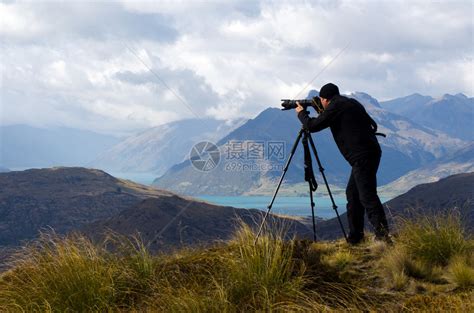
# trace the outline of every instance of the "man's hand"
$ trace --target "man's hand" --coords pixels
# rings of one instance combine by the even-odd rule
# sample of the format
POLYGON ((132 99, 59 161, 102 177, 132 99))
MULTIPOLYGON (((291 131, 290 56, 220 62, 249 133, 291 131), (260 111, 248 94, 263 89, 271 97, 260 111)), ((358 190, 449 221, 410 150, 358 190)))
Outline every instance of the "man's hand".
POLYGON ((302 111, 304 110, 304 107, 299 104, 301 103, 297 102, 296 101, 297 106, 295 110, 297 115, 302 111))

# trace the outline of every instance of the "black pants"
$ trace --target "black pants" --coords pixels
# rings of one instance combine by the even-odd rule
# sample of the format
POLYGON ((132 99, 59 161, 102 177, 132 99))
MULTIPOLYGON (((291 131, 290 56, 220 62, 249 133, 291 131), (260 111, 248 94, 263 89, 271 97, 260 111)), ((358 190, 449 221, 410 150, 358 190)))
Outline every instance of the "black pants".
POLYGON ((362 239, 364 235, 364 213, 367 212, 368 219, 374 228, 376 237, 382 237, 388 235, 388 225, 383 206, 377 194, 376 186, 377 188, 376 174, 379 166, 381 155, 376 153, 375 155, 358 160, 352 167, 351 175, 346 190, 347 202, 347 213, 349 228, 349 238, 355 240, 362 239))

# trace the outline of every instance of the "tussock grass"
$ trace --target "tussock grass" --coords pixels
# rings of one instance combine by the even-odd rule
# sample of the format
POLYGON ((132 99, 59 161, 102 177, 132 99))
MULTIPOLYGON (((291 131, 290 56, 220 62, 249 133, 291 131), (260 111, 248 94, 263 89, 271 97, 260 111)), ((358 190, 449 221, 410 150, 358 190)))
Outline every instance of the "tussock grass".
MULTIPOLYGON (((401 237, 394 246, 374 246, 369 243, 350 248, 343 241, 314 243, 310 241, 288 239, 283 225, 266 230, 254 245, 255 231, 243 223, 231 241, 206 248, 184 248, 165 255, 151 255, 139 237, 128 238, 110 233, 102 244, 95 244, 78 234, 62 237, 52 234, 43 234, 39 240, 18 251, 12 269, 0 275, 0 312, 259 312, 300 312, 430 310, 434 308, 465 309, 467 299, 472 296, 472 242, 458 240, 456 235, 443 235, 442 244, 424 243, 421 239, 432 240, 433 236, 428 235, 433 229, 407 223, 408 230, 402 230, 401 237), (438 280, 444 274, 456 291, 441 300, 429 294, 422 296, 415 294, 428 291, 435 284, 447 284, 438 280), (411 237, 437 257, 432 251, 442 251, 443 258, 421 257, 420 252, 407 243, 411 237), (409 297, 409 286, 427 286, 409 297), (454 250, 450 252, 443 248, 444 242, 455 242, 454 250), (444 259, 449 254, 449 262, 444 259), (443 303, 451 300, 453 304, 443 303)), ((437 227, 443 223, 438 220, 437 227)))
POLYGON ((274 233, 266 233, 254 244, 255 233, 246 225, 242 225, 241 229, 237 233, 234 239, 234 243, 237 248, 237 257, 229 261, 229 273, 227 281, 233 282, 228 287, 228 292, 231 302, 241 304, 241 308, 249 307, 255 309, 262 309, 271 308, 274 303, 297 297, 301 295, 301 291, 304 285, 304 268, 303 264, 298 265, 293 258, 294 248, 294 241, 284 242, 284 234, 281 229, 274 233))
POLYGON ((427 263, 445 266, 449 263, 450 258, 458 254, 463 254, 469 249, 470 245, 464 230, 462 222, 459 214, 446 214, 448 215, 429 216, 419 217, 412 220, 405 220, 400 230, 398 241, 406 248, 408 253, 414 257, 427 263))
POLYGON ((408 282, 408 278, 406 274, 407 268, 410 261, 409 257, 405 249, 397 247, 384 256, 381 260, 381 265, 382 270, 385 275, 386 284, 387 284, 389 288, 396 290, 403 290, 407 286, 408 282))
POLYGON ((474 268, 471 260, 470 263, 467 257, 462 255, 455 256, 457 257, 452 258, 450 263, 448 267, 448 278, 450 282, 451 282, 459 288, 464 289, 468 289, 474 287, 474 268))
POLYGON ((331 254, 327 255, 322 258, 323 263, 335 268, 335 269, 340 271, 343 270, 349 266, 351 262, 353 262, 354 258, 353 254, 349 251, 339 250, 331 254))
POLYGON ((405 220, 399 227, 399 236, 394 247, 381 258, 380 265, 387 286, 395 290, 404 290, 408 286, 410 278, 436 284, 445 284, 449 282, 461 288, 471 288, 474 270, 471 262, 466 261, 472 258, 473 248, 473 241, 466 236, 460 216, 456 214, 450 215, 443 215, 422 217, 409 221, 405 220))
POLYGON ((0 307, 6 311, 49 311, 64 312, 69 310, 76 311, 101 311, 115 306, 116 301, 125 290, 121 290, 119 265, 114 258, 105 257, 102 250, 93 245, 90 241, 78 236, 72 236, 68 238, 62 239, 54 235, 47 235, 43 234, 38 242, 33 245, 27 247, 16 255, 15 268, 3 275, 0 294, 0 307))

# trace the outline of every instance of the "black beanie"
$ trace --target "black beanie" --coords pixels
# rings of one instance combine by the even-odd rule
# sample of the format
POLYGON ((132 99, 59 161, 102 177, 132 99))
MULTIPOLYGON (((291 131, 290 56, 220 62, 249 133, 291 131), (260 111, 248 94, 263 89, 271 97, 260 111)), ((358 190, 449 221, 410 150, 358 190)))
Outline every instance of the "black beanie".
POLYGON ((331 99, 335 96, 340 94, 338 88, 335 84, 329 83, 321 87, 319 94, 320 97, 330 100, 331 99))

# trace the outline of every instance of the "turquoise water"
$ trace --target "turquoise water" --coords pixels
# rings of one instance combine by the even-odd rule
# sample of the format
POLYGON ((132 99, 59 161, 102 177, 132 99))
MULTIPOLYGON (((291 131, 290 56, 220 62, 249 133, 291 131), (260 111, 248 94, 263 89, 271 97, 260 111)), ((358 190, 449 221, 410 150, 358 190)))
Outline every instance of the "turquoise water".
MULTIPOLYGON (((272 196, 198 196, 197 198, 216 204, 241 208, 252 208, 266 210, 272 196)), ((281 214, 299 216, 311 216, 311 209, 309 197, 277 197, 273 205, 271 212, 281 214)), ((336 216, 329 196, 321 197, 319 196, 314 198, 315 206, 315 215, 325 219, 332 218, 336 216)), ((335 198, 335 202, 338 207, 339 214, 346 212, 346 201, 345 197, 337 196, 335 198)), ((388 201, 388 198, 381 198, 382 202, 388 201)))
MULTIPOLYGON (((272 196, 209 196, 204 195, 195 197, 217 205, 230 206, 240 208, 251 208, 260 209, 266 211, 272 196)), ((298 216, 311 216, 311 209, 309 201, 309 197, 283 196, 277 196, 273 205, 271 212, 279 214, 298 216)), ((322 218, 327 219, 332 218, 336 216, 331 203, 329 196, 319 196, 314 198, 315 206, 315 215, 322 218)), ((150 185, 156 177, 156 175, 147 173, 123 173, 115 172, 110 174, 117 177, 131 180, 143 184, 150 185)), ((339 195, 334 197, 340 215, 346 211, 346 197, 339 195)), ((381 197, 382 203, 387 201, 391 198, 381 197)))

